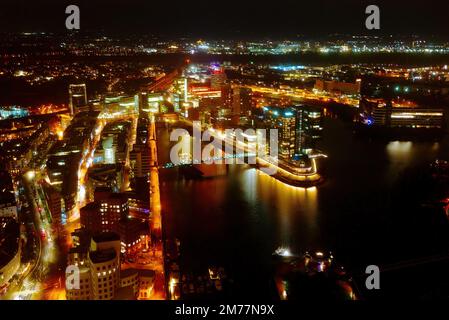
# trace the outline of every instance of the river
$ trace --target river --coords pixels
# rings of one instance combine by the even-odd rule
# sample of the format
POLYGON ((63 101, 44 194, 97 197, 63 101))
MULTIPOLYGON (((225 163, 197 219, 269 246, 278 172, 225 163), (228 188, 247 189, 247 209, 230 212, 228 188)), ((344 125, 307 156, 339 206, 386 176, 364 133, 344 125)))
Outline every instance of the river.
MULTIPOLYGON (((272 253, 278 246, 287 246, 295 253, 318 249, 332 251, 338 260, 355 275, 363 274, 367 265, 372 264, 387 266, 410 259, 417 259, 449 252, 449 225, 443 210, 422 206, 429 199, 434 199, 436 195, 433 185, 428 179, 427 170, 429 163, 437 158, 449 158, 449 140, 446 136, 441 142, 381 141, 356 136, 350 125, 336 118, 325 118, 323 136, 318 147, 329 156, 318 164, 326 180, 323 185, 307 189, 291 187, 251 167, 244 165, 231 165, 226 176, 200 180, 190 180, 182 178, 175 169, 161 170, 161 192, 164 226, 167 237, 178 238, 181 242, 181 267, 183 271, 204 272, 209 265, 224 266, 235 282, 236 296, 252 296, 271 297, 272 253)), ((159 157, 160 164, 168 160, 169 151, 168 130, 160 129, 158 133, 159 157)), ((384 295, 411 294, 409 290, 400 281, 388 285, 384 295)), ((412 272, 423 278, 423 285, 427 283, 426 276, 430 270, 421 268, 412 272)))

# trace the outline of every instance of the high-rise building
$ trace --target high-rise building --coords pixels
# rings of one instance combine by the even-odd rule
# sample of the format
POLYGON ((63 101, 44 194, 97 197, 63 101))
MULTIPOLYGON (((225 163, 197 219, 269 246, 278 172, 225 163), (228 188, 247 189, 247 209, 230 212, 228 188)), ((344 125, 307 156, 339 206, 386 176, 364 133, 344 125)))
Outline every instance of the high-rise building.
POLYGON ((133 147, 133 149, 130 153, 130 164, 131 170, 130 175, 131 179, 147 176, 151 169, 151 151, 149 145, 150 136, 149 135, 149 129, 150 123, 147 117, 140 117, 138 121, 137 131, 136 136, 136 142, 133 147))
POLYGON ((69 104, 70 112, 72 115, 78 112, 82 109, 88 105, 86 85, 84 84, 70 84, 69 87, 69 104))
POLYGON ((321 110, 317 108, 311 107, 296 107, 296 112, 297 130, 299 131, 297 134, 297 140, 296 144, 300 153, 307 153, 310 149, 314 149, 316 147, 316 143, 322 136, 322 122, 323 118, 321 110))
POLYGON ((294 158, 301 154, 307 154, 310 150, 315 148, 317 140, 321 138, 322 124, 322 115, 320 110, 314 107, 302 106, 287 107, 289 108, 275 107, 263 107, 265 125, 271 128, 278 129, 279 147, 279 151, 282 156, 290 158, 294 158))

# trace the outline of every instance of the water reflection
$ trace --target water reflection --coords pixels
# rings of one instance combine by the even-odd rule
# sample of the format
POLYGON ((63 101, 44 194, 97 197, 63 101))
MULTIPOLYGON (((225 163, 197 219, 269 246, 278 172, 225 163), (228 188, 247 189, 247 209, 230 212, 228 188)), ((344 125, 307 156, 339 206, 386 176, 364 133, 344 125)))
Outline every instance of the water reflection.
POLYGON ((386 149, 389 156, 391 160, 396 161, 402 161, 406 162, 407 165, 411 159, 411 155, 413 143, 410 141, 392 141, 387 144, 386 149))
MULTIPOLYGON (((290 247, 292 252, 319 249, 335 252, 339 260, 348 267, 363 271, 367 264, 389 263, 415 257, 419 249, 421 255, 447 247, 447 230, 433 213, 422 213, 423 207, 415 207, 408 201, 404 186, 415 195, 419 196, 424 186, 409 178, 416 176, 417 169, 424 168, 437 157, 446 158, 449 153, 449 139, 439 143, 427 142, 408 142, 394 141, 386 143, 378 140, 360 139, 354 136, 351 129, 338 120, 328 119, 325 125, 324 135, 319 147, 330 156, 323 165, 327 182, 317 188, 304 189, 287 185, 256 169, 245 165, 230 165, 227 176, 208 179, 186 180, 173 169, 162 181, 162 196, 165 202, 166 237, 178 237, 181 241, 182 258, 181 267, 191 269, 195 266, 203 270, 213 263, 228 268, 245 294, 258 293, 261 286, 267 283, 272 262, 271 253, 279 246, 290 247)), ((167 145, 159 148, 160 159, 168 159, 169 147, 167 131, 161 130, 159 143, 167 145)))
POLYGON ((318 204, 318 190, 316 187, 308 188, 302 188, 291 186, 281 182, 259 170, 253 169, 248 169, 241 176, 241 181, 245 195, 245 199, 250 205, 250 207, 261 206, 263 212, 267 212, 268 218, 278 228, 275 232, 278 246, 287 246, 291 248, 301 248, 305 244, 296 243, 296 232, 299 228, 306 231, 308 239, 313 242, 318 237, 317 226, 318 204))
POLYGON ((387 144, 385 148, 388 162, 389 164, 386 172, 390 182, 394 181, 399 174, 405 169, 409 167, 413 167, 420 164, 424 161, 429 162, 437 157, 439 150, 439 143, 422 143, 407 141, 392 141, 387 144))

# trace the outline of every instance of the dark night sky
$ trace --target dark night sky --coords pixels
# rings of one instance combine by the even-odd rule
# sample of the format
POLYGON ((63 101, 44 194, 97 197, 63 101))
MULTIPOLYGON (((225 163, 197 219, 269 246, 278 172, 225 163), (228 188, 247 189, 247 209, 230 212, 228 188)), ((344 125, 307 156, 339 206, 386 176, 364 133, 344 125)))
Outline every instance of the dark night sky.
POLYGON ((368 4, 378 4, 381 10, 381 34, 413 34, 449 36, 449 0, 408 1, 400 0, 377 1, 363 0, 275 0, 271 1, 241 0, 158 0, 41 0, 37 1, 23 0, 0 0, 0 31, 65 31, 65 7, 69 4, 78 4, 81 10, 81 29, 88 31, 103 31, 107 33, 150 33, 170 35, 191 35, 197 37, 209 37, 264 36, 325 35, 335 33, 348 33, 355 34, 376 32, 364 30, 365 15, 364 10, 368 4))

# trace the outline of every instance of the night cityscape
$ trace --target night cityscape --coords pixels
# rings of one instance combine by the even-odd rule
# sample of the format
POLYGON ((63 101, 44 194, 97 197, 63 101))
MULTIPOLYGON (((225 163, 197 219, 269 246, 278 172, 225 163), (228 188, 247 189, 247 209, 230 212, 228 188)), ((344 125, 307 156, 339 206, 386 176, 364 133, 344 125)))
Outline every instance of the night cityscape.
POLYGON ((404 1, 372 3, 380 10, 380 25, 376 27, 376 11, 364 11, 371 3, 360 1, 301 3, 287 0, 268 8, 254 2, 171 4, 131 0, 127 4, 110 1, 70 3, 48 0, 36 5, 19 0, 0 3, 0 300, 171 300, 170 315, 202 315, 214 313, 233 315, 276 315, 278 303, 313 301, 344 302, 348 301, 449 300, 449 44, 448 3, 440 0, 410 5, 404 1), (250 298, 251 306, 241 309, 225 301, 245 301, 250 298), (217 309, 188 309, 192 301, 199 306, 214 303, 217 309))

